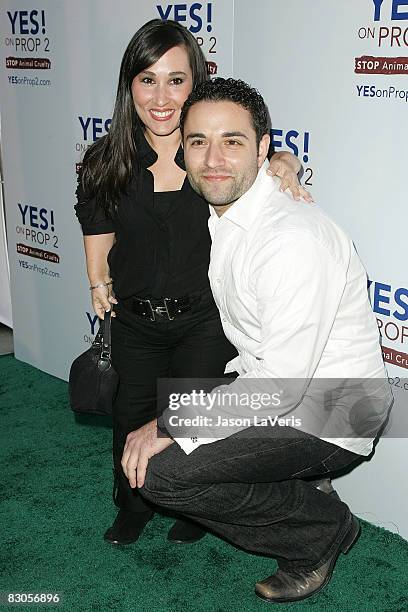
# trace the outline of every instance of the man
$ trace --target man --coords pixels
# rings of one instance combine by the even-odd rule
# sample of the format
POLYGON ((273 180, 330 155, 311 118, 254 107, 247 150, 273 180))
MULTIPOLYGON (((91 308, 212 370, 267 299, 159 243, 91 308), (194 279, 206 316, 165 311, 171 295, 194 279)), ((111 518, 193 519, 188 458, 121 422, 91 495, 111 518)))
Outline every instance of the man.
POLYGON ((188 516, 235 544, 252 551, 275 557, 279 571, 256 584, 256 595, 274 603, 302 600, 327 585, 340 552, 346 553, 358 538, 359 524, 344 502, 315 488, 306 478, 317 478, 348 466, 372 451, 375 436, 386 419, 390 398, 379 344, 376 323, 367 298, 366 275, 349 238, 316 206, 293 204, 266 175, 265 160, 269 144, 269 120, 264 101, 257 92, 241 81, 217 79, 199 86, 186 101, 181 119, 186 166, 190 183, 212 206, 209 228, 213 239, 209 276, 226 335, 240 353, 225 369, 239 373, 235 381, 201 397, 204 402, 196 404, 197 394, 173 406, 174 394, 162 422, 173 437, 159 438, 155 421, 129 434, 121 463, 131 485, 141 487, 141 493, 156 504, 188 516), (243 395, 253 403, 239 404, 243 395), (236 404, 223 401, 234 396, 236 404), (263 406, 261 398, 270 398, 263 406))

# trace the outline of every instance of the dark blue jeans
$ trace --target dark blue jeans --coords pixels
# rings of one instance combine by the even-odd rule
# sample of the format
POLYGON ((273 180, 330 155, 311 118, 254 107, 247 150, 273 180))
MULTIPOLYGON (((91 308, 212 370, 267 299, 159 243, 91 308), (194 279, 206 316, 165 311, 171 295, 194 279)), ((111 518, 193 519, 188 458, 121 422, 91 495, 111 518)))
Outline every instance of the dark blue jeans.
POLYGON ((139 490, 144 497, 162 507, 188 516, 234 544, 247 550, 275 557, 281 568, 300 567, 316 568, 329 557, 347 530, 351 512, 346 504, 318 490, 305 479, 309 477, 324 477, 358 460, 358 455, 295 429, 278 427, 252 427, 223 440, 199 447, 187 456, 176 443, 150 460, 144 487, 139 490))

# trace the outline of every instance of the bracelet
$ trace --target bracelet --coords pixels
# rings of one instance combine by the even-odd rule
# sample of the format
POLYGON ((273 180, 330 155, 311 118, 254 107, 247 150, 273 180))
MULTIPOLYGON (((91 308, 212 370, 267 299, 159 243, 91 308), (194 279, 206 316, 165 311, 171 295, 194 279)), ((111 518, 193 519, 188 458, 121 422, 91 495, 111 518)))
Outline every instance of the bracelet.
POLYGON ((92 286, 89 287, 90 290, 96 289, 98 288, 107 287, 111 285, 112 285, 112 280, 106 283, 103 283, 92 286))

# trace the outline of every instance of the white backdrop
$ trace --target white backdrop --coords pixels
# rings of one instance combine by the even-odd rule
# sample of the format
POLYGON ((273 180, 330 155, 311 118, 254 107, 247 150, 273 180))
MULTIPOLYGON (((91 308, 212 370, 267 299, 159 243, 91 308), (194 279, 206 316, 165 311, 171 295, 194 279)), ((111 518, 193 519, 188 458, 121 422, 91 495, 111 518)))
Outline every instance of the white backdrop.
POLYGON ((382 439, 372 460, 336 482, 336 487, 355 512, 370 521, 396 531, 408 538, 408 481, 405 474, 408 424, 407 399, 408 337, 408 288, 405 251, 407 226, 406 156, 403 145, 408 135, 408 56, 405 61, 405 74, 358 74, 354 73, 357 57, 391 57, 408 55, 408 2, 384 0, 376 15, 374 0, 313 0, 259 0, 251 6, 251 18, 256 36, 248 36, 247 0, 235 0, 234 73, 259 88, 269 106, 276 149, 283 147, 299 154, 305 168, 304 181, 308 182, 315 198, 351 234, 368 273, 373 307, 382 330, 383 353, 387 361, 392 360, 405 366, 387 364, 396 400, 387 439, 382 439), (392 27, 405 31, 405 49, 398 48, 395 37, 391 46, 392 27), (385 97, 391 87, 405 95, 385 97))
MULTIPOLYGON (((0 189, 0 323, 12 327, 11 299, 10 288, 10 284, 7 247, 6 242, 6 230, 4 214, 3 196, 2 189, 0 189)), ((2 180, 1 171, 0 173, 0 180, 2 180)))
MULTIPOLYGON (((3 196, 3 180, 1 158, 1 151, 0 153, 0 323, 12 327, 11 299, 10 286, 10 280, 8 258, 5 220, 3 196)), ((1 142, 1 122, 0 124, 0 144, 1 142)))
MULTIPOLYGON (((175 4, 146 0, 139 2, 132 0, 41 0, 0 0, 2 64, 0 103, 2 111, 3 151, 16 357, 66 380, 71 360, 90 343, 97 318, 91 312, 81 234, 73 212, 76 166, 84 150, 109 127, 121 55, 134 32, 149 18, 175 18, 192 30, 219 75, 241 77, 260 89, 270 108, 276 149, 285 148, 297 153, 305 166, 304 179, 320 204, 352 235, 369 274, 373 306, 383 334, 384 351, 397 400, 391 427, 392 435, 399 436, 407 419, 405 377, 408 366, 408 295, 405 260, 406 207, 404 144, 407 140, 408 60, 366 59, 408 57, 408 2, 397 0, 313 0, 256 0, 215 0, 211 2, 175 4)), ((373 460, 338 482, 338 488, 357 513, 408 536, 406 513, 408 495, 405 474, 406 439, 383 439, 373 460)))
POLYGON ((147 0, 120 0, 114 3, 110 0, 32 0, 29 4, 24 0, 0 0, 1 12, 2 83, 0 97, 2 112, 3 139, 2 143, 8 228, 14 327, 15 356, 55 376, 67 379, 70 363, 92 340, 96 319, 91 308, 80 229, 73 210, 76 184, 75 170, 85 148, 108 129, 115 96, 120 63, 124 50, 135 31, 150 18, 176 18, 192 29, 210 60, 216 63, 219 75, 232 73, 232 0, 218 0, 201 5, 194 3, 176 5, 147 0), (23 59, 41 68, 28 69, 20 67, 23 59))

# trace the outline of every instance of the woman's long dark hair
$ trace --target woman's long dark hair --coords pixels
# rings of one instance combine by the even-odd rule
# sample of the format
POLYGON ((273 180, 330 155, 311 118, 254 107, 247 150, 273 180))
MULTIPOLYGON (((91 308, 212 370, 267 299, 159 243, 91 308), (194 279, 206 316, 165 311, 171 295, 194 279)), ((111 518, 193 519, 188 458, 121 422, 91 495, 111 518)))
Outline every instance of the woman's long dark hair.
POLYGON ((125 192, 131 179, 137 153, 134 134, 140 123, 135 109, 131 91, 131 86, 135 76, 156 62, 164 54, 173 47, 181 45, 186 48, 192 73, 193 86, 200 83, 208 78, 204 56, 196 40, 186 28, 175 21, 155 19, 144 24, 133 36, 122 58, 115 105, 109 132, 94 143, 85 153, 81 175, 82 186, 86 197, 95 197, 98 204, 108 213, 112 213, 121 194, 125 192))

